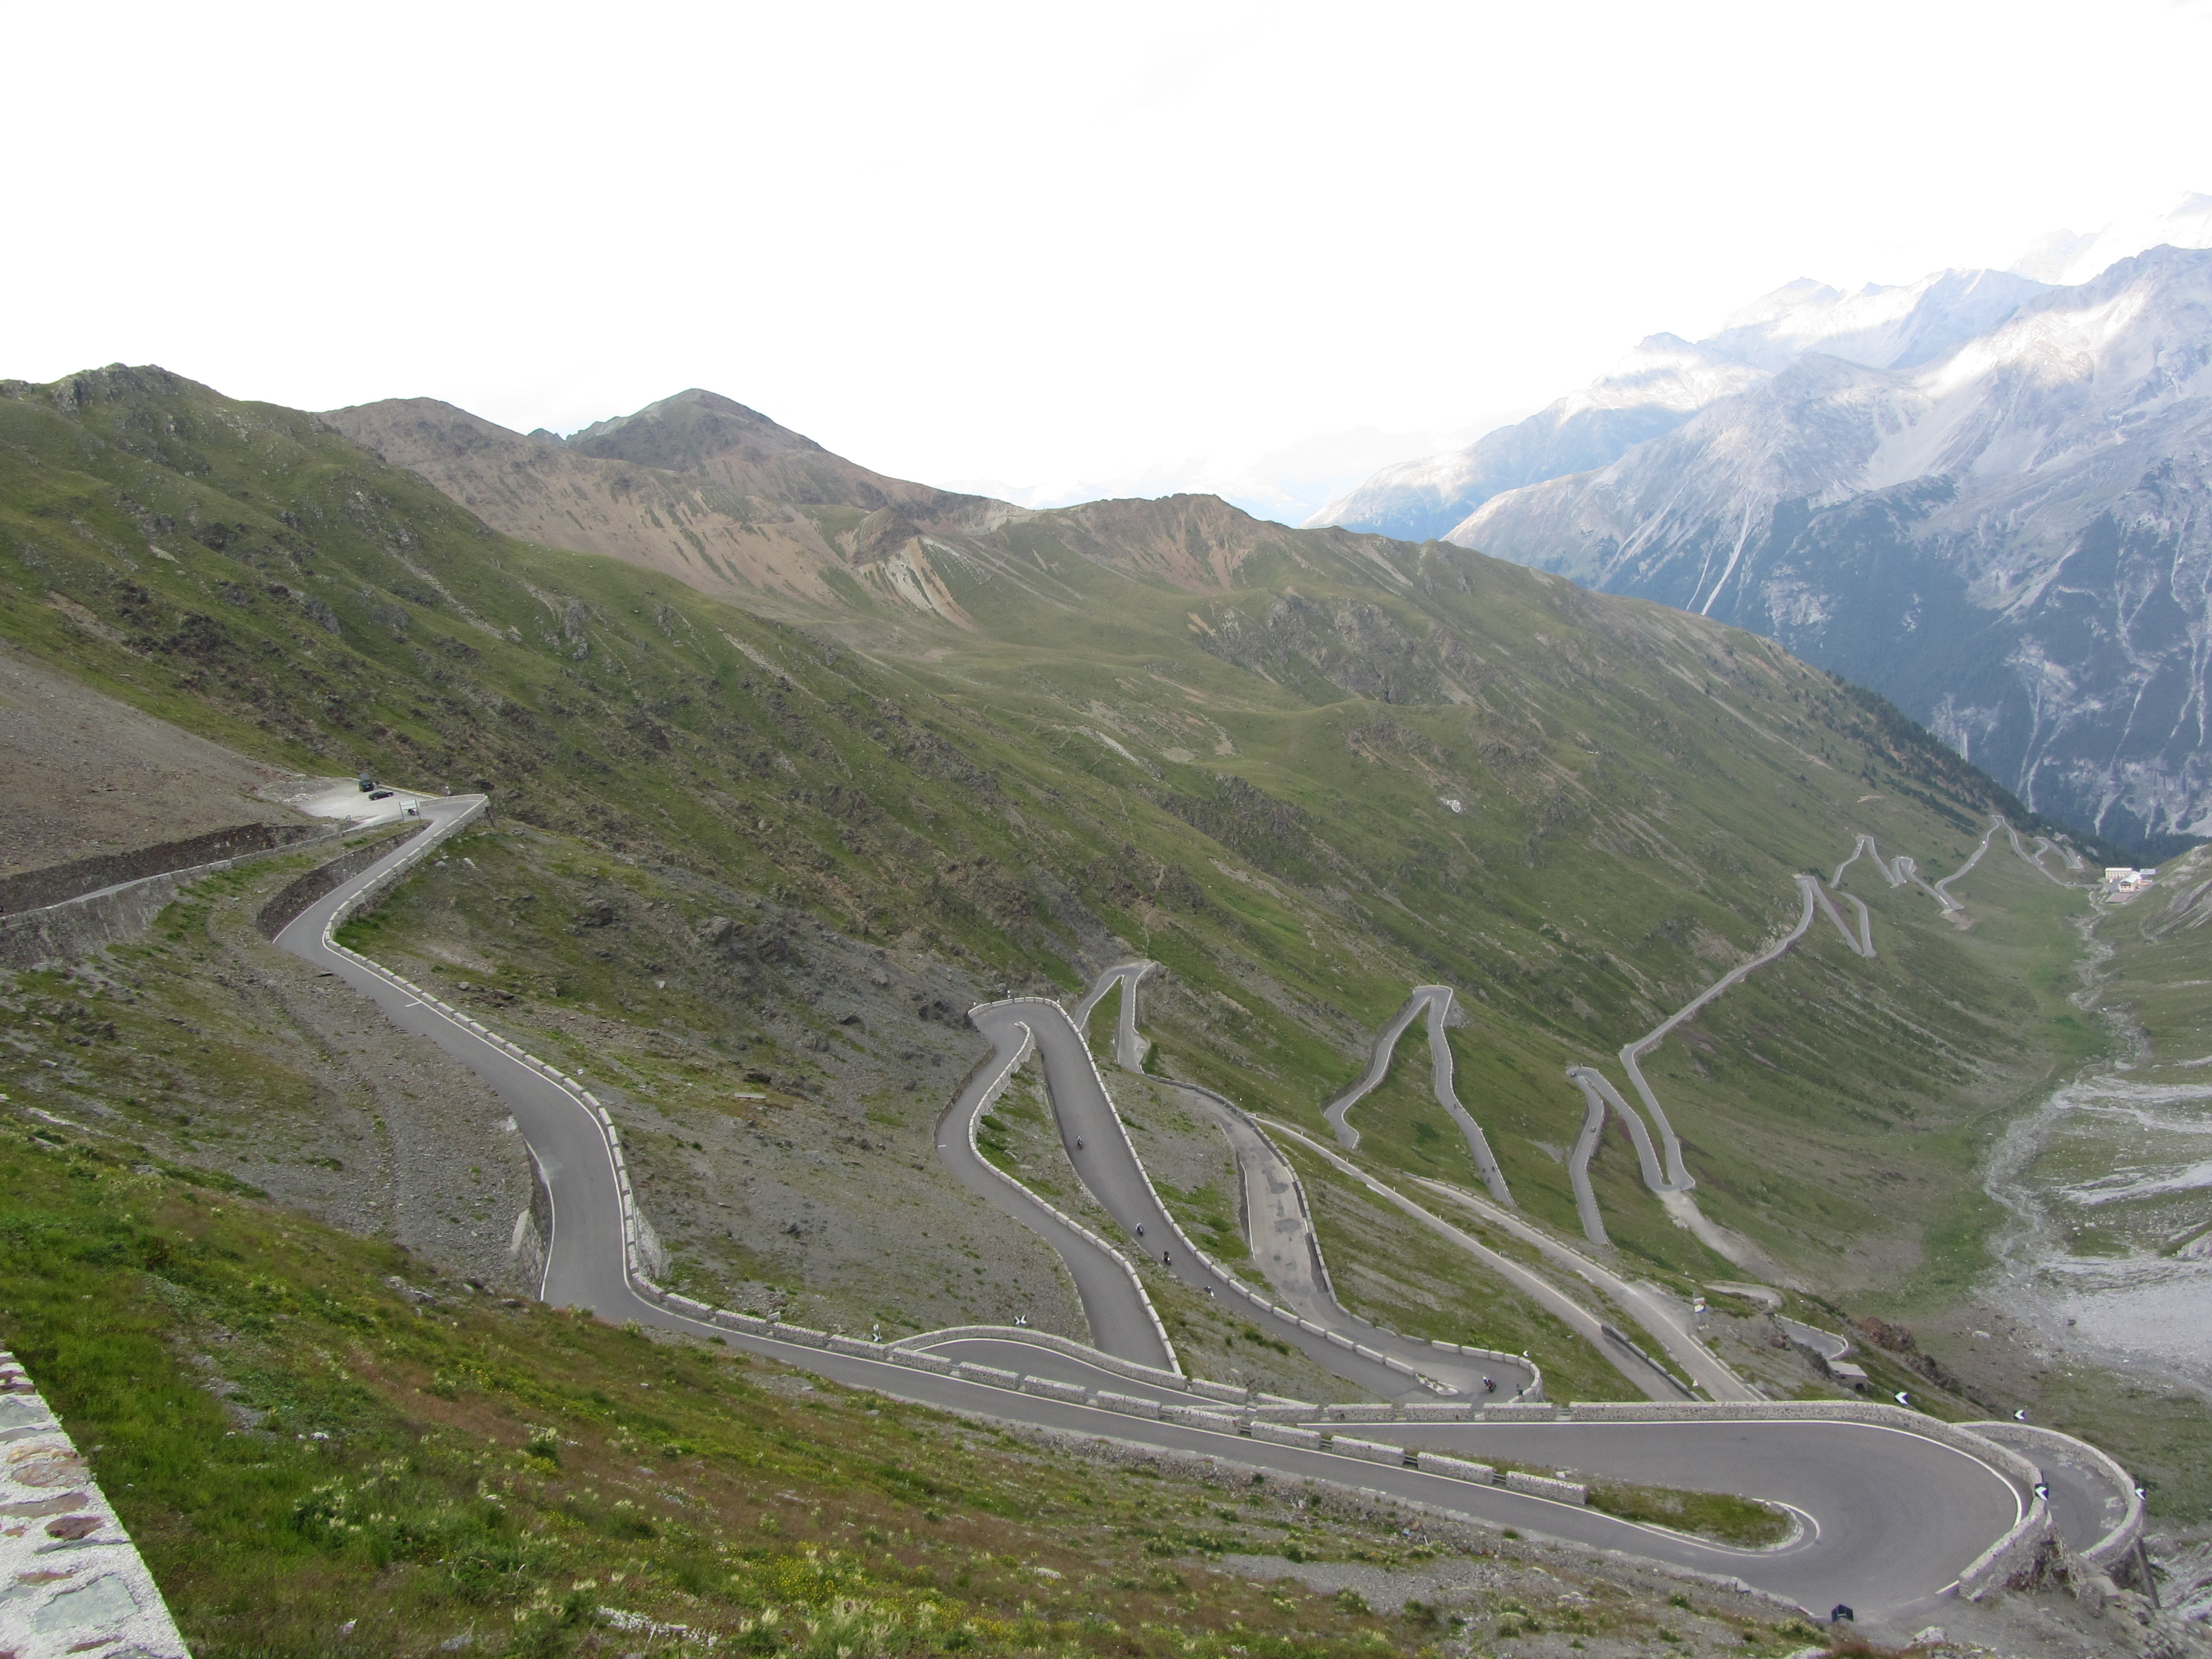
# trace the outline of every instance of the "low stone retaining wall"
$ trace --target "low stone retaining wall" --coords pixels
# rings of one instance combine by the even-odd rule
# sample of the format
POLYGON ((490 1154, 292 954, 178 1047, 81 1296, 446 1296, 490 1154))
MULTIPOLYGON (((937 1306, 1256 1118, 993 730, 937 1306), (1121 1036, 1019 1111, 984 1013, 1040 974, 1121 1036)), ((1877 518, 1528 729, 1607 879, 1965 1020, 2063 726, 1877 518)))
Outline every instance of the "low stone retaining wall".
POLYGON ((1508 1472, 1497 1482, 1509 1491, 1578 1505, 1587 1504, 1588 1489, 1584 1484, 1519 1472, 1508 1472))
POLYGON ((1024 1393, 1078 1404, 1083 1403, 1087 1396, 1085 1389, 1079 1383, 1060 1382, 1050 1379, 1025 1376, 1020 1380, 1020 1390, 1024 1393))
POLYGON ((2094 1571, 2125 1577, 2143 1530, 2143 1501, 2134 1480, 2123 1466, 2097 1447, 2053 1430, 2014 1421, 1973 1422, 1961 1426, 1978 1436, 2002 1444, 2039 1463, 2051 1461, 2084 1471, 2109 1485, 2123 1501, 2122 1518, 2094 1544, 2077 1553, 2076 1559, 2094 1571))
POLYGON ((1419 1471, 1480 1484, 1494 1484, 1497 1471, 1492 1466, 1434 1452, 1420 1451, 1415 1455, 1414 1466, 1419 1471))
POLYGON ((0 1513, 10 1520, 0 1531, 0 1581, 10 1587, 0 1598, 0 1652, 35 1659, 76 1652, 131 1653, 149 1659, 189 1659, 188 1650, 148 1569, 89 1473, 88 1465, 13 1355, 0 1351, 0 1435, 7 1441, 8 1456, 0 1465, 0 1513))
POLYGON ((294 879, 265 903, 256 917, 256 928, 264 938, 272 939, 315 902, 400 846, 413 840, 427 825, 418 824, 404 836, 385 839, 356 848, 294 879))
POLYGON ((96 855, 0 878, 0 914, 10 915, 58 905, 106 888, 181 871, 232 861, 238 858, 348 832, 314 823, 253 823, 220 829, 195 836, 122 853, 96 855))
POLYGON ((1340 1455, 1395 1467, 1403 1467, 1406 1462, 1406 1449, 1403 1446, 1366 1440, 1342 1435, 1332 1436, 1328 1449, 1340 1455))
POLYGON ((1101 1390, 1091 1397, 1091 1403, 1100 1408, 1133 1416, 1156 1418, 1160 1416, 1162 1408, 1159 1401, 1152 1398, 1101 1390))
POLYGON ((302 848, 356 833, 349 828, 319 830, 312 826, 249 825, 130 854, 87 860, 9 878, 21 893, 75 890, 36 908, 1 907, 0 969, 21 969, 84 957, 108 945, 141 937, 185 886, 249 858, 302 848), (141 875, 113 876, 105 866, 136 867, 150 862, 156 867, 141 875), (92 872, 78 878, 58 879, 58 872, 92 872), (160 867, 162 858, 186 860, 160 867), (33 878, 58 878, 42 886, 33 878))
POLYGON ((1163 1420, 1178 1423, 1187 1426, 1227 1433, 1239 1432, 1239 1420, 1230 1414, 1211 1411, 1194 1406, 1164 1404, 1158 1413, 1163 1420))

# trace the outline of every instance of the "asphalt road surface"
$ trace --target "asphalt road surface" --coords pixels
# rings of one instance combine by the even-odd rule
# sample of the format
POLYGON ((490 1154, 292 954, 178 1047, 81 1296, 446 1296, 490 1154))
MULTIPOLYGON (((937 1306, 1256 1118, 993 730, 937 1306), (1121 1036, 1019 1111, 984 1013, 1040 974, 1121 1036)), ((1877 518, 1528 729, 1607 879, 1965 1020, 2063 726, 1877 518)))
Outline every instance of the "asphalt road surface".
POLYGON ((987 1161, 976 1148, 973 1131, 995 1084, 1019 1060, 1030 1024, 1018 1018, 1007 1018, 987 1031, 997 1046, 993 1059, 975 1074, 939 1121, 936 1146, 941 1162, 966 1186, 988 1203, 1040 1233, 1059 1255, 1075 1285, 1093 1342, 1103 1352, 1136 1364, 1173 1369, 1176 1360, 1142 1288, 1128 1263, 1100 1240, 987 1161))
POLYGON ((1347 1121, 1350 1109, 1382 1083, 1393 1061, 1397 1043, 1415 1018, 1425 1012, 1431 1059, 1431 1092, 1460 1127, 1477 1170, 1496 1199, 1505 1205, 1514 1200, 1483 1129, 1461 1102, 1455 1093, 1454 1060, 1446 1036, 1446 1019, 1455 994, 1451 988, 1441 984, 1416 986, 1404 1006, 1377 1037, 1368 1066, 1360 1078, 1323 1111, 1340 1145, 1351 1151, 1358 1148, 1361 1133, 1347 1121))
POLYGON ((1428 1178, 1415 1177, 1416 1183, 1535 1247, 1553 1261, 1610 1297, 1638 1325, 1659 1341, 1684 1372, 1714 1400, 1747 1402, 1761 1398, 1713 1353, 1696 1334, 1693 1314, 1678 1300, 1647 1285, 1624 1277, 1601 1262, 1571 1249, 1513 1213, 1486 1204, 1473 1193, 1428 1178))
POLYGON ((1111 967, 1100 975, 1091 988, 1070 1015, 1079 1030, 1086 1031, 1096 1006, 1117 983, 1123 988, 1117 1011, 1115 1045, 1115 1063, 1129 1071, 1142 1072, 1149 1044, 1139 1036, 1136 1027, 1136 1000, 1138 982, 1157 965, 1150 961, 1138 961, 1111 967))
MULTIPOLYGON (((313 905, 279 936, 279 945, 346 980, 402 1028, 428 1036, 474 1069, 507 1102, 543 1174, 556 1213, 543 1290, 546 1300, 757 1352, 850 1386, 1012 1423, 1219 1459, 1287 1479, 1324 1480, 1431 1506, 1476 1521, 1738 1578, 1816 1612, 1846 1601, 1870 1630, 1903 1630, 2021 1514, 2025 1497, 1996 1465, 1906 1429, 1840 1421, 1368 1425, 1360 1434, 1475 1456, 1488 1455, 1657 1483, 1728 1490, 1790 1504, 1809 1519, 1802 1536, 1784 1549, 1749 1553, 1623 1522, 1591 1510, 1401 1468, 1029 1395, 852 1354, 733 1331, 663 1308, 633 1288, 625 1256, 623 1193, 609 1139, 579 1090, 391 976, 327 945, 324 931, 347 899, 399 862, 414 862, 483 805, 468 798, 424 802, 430 831, 313 905)), ((1085 1173, 1120 1220, 1175 1238, 1176 1276, 1200 1289, 1205 1277, 1143 1179, 1074 1026, 1057 1009, 1031 1024, 1068 1115, 1062 1132, 1085 1133, 1085 1173)), ((1021 1015, 1040 1006, 1005 1004, 977 1011, 977 1022, 1005 1054, 1019 1049, 1021 1015)), ((1097 1388, 1132 1393, 1123 1374, 1042 1349, 1019 1369, 1092 1370, 1097 1388)), ((1374 1391, 1384 1397, 1407 1393, 1400 1374, 1377 1366, 1374 1391)), ((1007 1332, 996 1352, 1022 1352, 1018 1334, 1007 1332)))
MULTIPOLYGON (((1116 1223, 1125 1248, 1144 1253, 1164 1273, 1258 1325, 1273 1338, 1292 1343, 1333 1372, 1386 1400, 1434 1398, 1416 1379, 1364 1357, 1243 1296, 1200 1252, 1163 1206, 1145 1173, 1103 1087, 1083 1036, 1060 1006, 1040 999, 981 1005, 969 1017, 1002 1055, 1018 1052, 1026 1036, 1033 1038, 1044 1066, 1048 1095, 1065 1151, 1078 1176, 1116 1223)), ((1437 1375, 1438 1356, 1425 1345, 1407 1343, 1399 1358, 1430 1376, 1437 1375)), ((1379 1352, 1389 1352, 1380 1333, 1364 1326, 1355 1340, 1379 1352)), ((1500 1380, 1501 1390, 1519 1388, 1526 1376, 1500 1380)))

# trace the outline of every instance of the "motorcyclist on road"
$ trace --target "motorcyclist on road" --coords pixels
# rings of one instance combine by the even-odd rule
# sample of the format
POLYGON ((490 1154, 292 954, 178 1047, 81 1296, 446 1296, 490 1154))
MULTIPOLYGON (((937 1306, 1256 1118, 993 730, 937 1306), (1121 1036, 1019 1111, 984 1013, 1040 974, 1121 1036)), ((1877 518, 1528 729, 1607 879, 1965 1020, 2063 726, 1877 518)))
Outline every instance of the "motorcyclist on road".
POLYGON ((1481 1379, 1483 1390, 1486 1395, 1494 1393, 1497 1386, 1493 1378, 1486 1376, 1481 1379))

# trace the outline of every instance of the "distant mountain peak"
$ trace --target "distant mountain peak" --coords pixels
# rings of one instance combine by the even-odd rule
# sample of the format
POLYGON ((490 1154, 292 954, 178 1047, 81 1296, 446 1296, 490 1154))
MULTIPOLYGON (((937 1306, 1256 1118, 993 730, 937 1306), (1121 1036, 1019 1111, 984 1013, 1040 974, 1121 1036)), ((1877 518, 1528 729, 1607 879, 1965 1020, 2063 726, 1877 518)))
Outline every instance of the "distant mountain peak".
POLYGON ((436 399, 391 400, 325 413, 324 422, 394 464, 411 470, 503 532, 552 546, 620 557, 714 592, 753 597, 776 592, 811 604, 839 604, 830 572, 886 557, 923 530, 995 522, 1016 508, 874 473, 726 396, 694 387, 562 438, 542 428, 526 436, 436 399))
POLYGON ((670 471, 698 472, 714 459, 745 453, 828 453, 813 441, 784 428, 768 416, 723 395, 692 387, 649 404, 630 415, 611 417, 579 429, 565 441, 570 449, 601 459, 621 459, 670 471))

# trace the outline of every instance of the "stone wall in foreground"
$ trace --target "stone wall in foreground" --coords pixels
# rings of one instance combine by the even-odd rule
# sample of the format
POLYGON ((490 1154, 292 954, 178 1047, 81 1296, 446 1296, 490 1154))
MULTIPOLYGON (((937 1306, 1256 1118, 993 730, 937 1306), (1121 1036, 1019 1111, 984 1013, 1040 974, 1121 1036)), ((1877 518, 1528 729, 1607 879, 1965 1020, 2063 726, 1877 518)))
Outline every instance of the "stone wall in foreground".
POLYGON ((13 1356, 0 1351, 0 1651, 20 1659, 58 1659, 61 1655, 93 1652, 106 1659, 189 1659, 187 1649, 152 1577, 70 1439, 13 1356))

